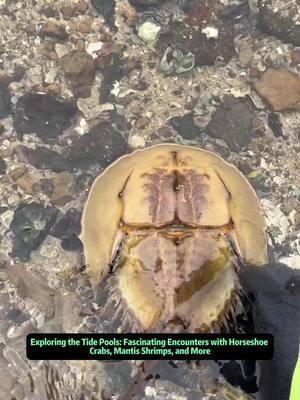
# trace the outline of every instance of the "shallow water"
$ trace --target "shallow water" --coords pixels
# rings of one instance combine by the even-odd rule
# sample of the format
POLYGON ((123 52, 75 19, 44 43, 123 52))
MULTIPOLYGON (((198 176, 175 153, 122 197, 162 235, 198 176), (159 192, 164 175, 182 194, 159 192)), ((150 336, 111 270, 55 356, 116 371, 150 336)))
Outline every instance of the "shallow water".
MULTIPOLYGON (((100 332, 109 328, 110 321, 98 318, 101 312, 86 275, 81 244, 79 240, 81 212, 94 178, 115 159, 135 149, 164 142, 196 145, 215 152, 238 167, 247 177, 256 191, 266 216, 271 254, 294 269, 300 266, 300 213, 299 144, 300 60, 299 5, 297 1, 263 0, 235 1, 157 0, 149 7, 139 6, 147 0, 126 1, 0 0, 0 205, 0 399, 35 400, 113 398, 111 392, 122 393, 130 383, 132 366, 127 362, 114 363, 70 361, 29 361, 25 354, 25 336, 32 332, 100 332)), ((160 375, 155 384, 149 380, 144 399, 258 399, 259 393, 253 382, 259 371, 246 364, 241 378, 239 363, 227 365, 226 380, 216 362, 202 362, 194 366, 179 361, 175 367, 162 361, 152 373, 160 375)))

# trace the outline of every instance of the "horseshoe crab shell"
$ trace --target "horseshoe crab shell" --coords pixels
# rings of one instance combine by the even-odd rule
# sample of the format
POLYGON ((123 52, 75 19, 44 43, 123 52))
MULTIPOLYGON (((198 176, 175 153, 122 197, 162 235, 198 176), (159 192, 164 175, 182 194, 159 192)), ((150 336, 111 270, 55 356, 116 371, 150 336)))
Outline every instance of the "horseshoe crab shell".
POLYGON ((265 223, 254 191, 244 176, 233 166, 211 152, 198 148, 173 144, 162 144, 136 151, 119 159, 111 165, 94 181, 83 212, 81 239, 83 243, 87 271, 93 286, 99 284, 110 271, 114 271, 109 282, 111 298, 116 302, 118 315, 128 322, 122 324, 123 328, 130 331, 158 331, 169 324, 182 326, 192 332, 208 331, 212 325, 225 319, 237 299, 239 288, 236 270, 240 261, 257 266, 267 263, 265 223))

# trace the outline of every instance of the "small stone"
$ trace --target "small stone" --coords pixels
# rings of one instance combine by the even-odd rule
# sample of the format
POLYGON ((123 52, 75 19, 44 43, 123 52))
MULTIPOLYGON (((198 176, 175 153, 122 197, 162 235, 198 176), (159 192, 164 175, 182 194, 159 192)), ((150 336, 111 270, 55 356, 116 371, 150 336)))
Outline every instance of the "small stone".
POLYGON ((60 95, 62 90, 61 85, 57 83, 52 83, 54 84, 51 84, 45 87, 45 91, 50 94, 55 95, 60 95))
POLYGON ((53 187, 53 191, 51 195, 51 201, 54 205, 55 204, 60 200, 65 197, 71 198, 70 197, 72 193, 73 195, 73 190, 75 182, 74 183, 74 179, 72 176, 69 172, 62 172, 55 175, 52 181, 53 187))
POLYGON ((31 176, 27 172, 24 174, 19 178, 18 178, 16 182, 21 189, 25 192, 29 194, 31 194, 33 190, 33 182, 31 176))
POLYGON ((13 220, 10 225, 11 230, 15 236, 13 243, 13 249, 11 255, 18 258, 23 261, 27 261, 32 250, 37 250, 50 231, 50 229, 55 222, 58 213, 57 209, 50 207, 44 207, 40 204, 34 203, 29 204, 21 203, 15 211, 13 220))
POLYGON ((72 122, 72 118, 77 114, 77 107, 73 101, 69 101, 56 97, 51 94, 32 93, 28 93, 18 99, 14 116, 14 127, 22 139, 23 134, 34 133, 39 137, 44 140, 56 138, 59 135, 63 133, 64 129, 68 128, 72 122))
POLYGON ((2 124, 0 124, 0 136, 5 130, 5 126, 2 124))
POLYGON ((9 176, 13 181, 17 181, 19 178, 27 172, 27 167, 25 165, 18 167, 13 169, 13 170, 9 172, 9 176))
POLYGON ((139 135, 131 135, 129 139, 129 143, 130 147, 134 149, 141 148, 145 147, 145 139, 139 135))
POLYGON ((248 144, 251 140, 253 136, 252 133, 252 123, 255 113, 243 98, 235 98, 231 96, 227 96, 214 114, 211 121, 206 128, 207 134, 215 138, 223 139, 232 151, 237 151, 248 144))
POLYGON ((200 127, 195 124, 193 119, 193 115, 192 113, 188 113, 181 117, 174 117, 169 120, 168 119, 168 124, 170 124, 178 133, 182 138, 190 140, 193 139, 199 138, 202 134, 203 132, 200 127))
POLYGON ((12 193, 8 198, 7 200, 7 204, 11 207, 13 208, 19 204, 20 200, 20 196, 16 193, 12 193))
POLYGON ((42 27, 39 33, 41 37, 49 36, 47 37, 52 37, 56 39, 65 40, 68 36, 68 34, 64 25, 59 23, 55 21, 47 21, 42 27))
POLYGON ((136 121, 135 123, 135 127, 138 129, 142 129, 147 126, 150 122, 151 121, 150 118, 149 118, 145 116, 141 117, 139 117, 136 121))
POLYGON ((255 87, 260 96, 271 106, 274 111, 282 111, 288 109, 292 109, 296 107, 300 100, 300 77, 297 75, 285 69, 268 69, 262 76, 260 80, 255 84, 255 87))
POLYGON ((83 0, 79 0, 77 4, 76 5, 76 10, 81 13, 84 13, 88 8, 88 4, 87 2, 83 0))
POLYGON ((100 102, 103 103, 109 102, 111 98, 111 92, 113 88, 114 83, 120 81, 124 75, 123 63, 123 59, 121 58, 119 54, 112 54, 109 58, 109 63, 105 63, 103 73, 103 78, 100 90, 99 89, 100 102))
POLYGON ((35 167, 42 170, 49 169, 55 172, 60 172, 64 171, 68 169, 68 165, 66 161, 63 156, 56 152, 43 147, 38 147, 35 149, 28 148, 24 146, 18 146, 17 150, 16 150, 20 158, 25 161, 26 160, 35 167))
POLYGON ((116 4, 115 0, 91 0, 91 3, 98 13, 102 15, 105 21, 110 28, 114 31, 118 30, 117 29, 115 25, 115 10, 116 4))
POLYGON ((283 136, 283 133, 281 119, 280 114, 275 113, 271 113, 269 114, 268 115, 268 122, 269 126, 273 132, 276 137, 283 136))
POLYGON ((60 63, 62 69, 66 77, 70 82, 74 96, 79 97, 89 97, 91 93, 90 87, 94 80, 95 74, 95 67, 93 57, 86 52, 82 51, 75 50, 61 58, 60 63))
POLYGON ((79 235, 81 231, 81 213, 77 210, 74 208, 72 208, 67 211, 65 215, 60 218, 52 228, 51 231, 51 235, 57 238, 62 239, 72 237, 72 235, 79 235))
POLYGON ((6 169, 7 169, 6 163, 3 159, 3 158, 0 157, 0 175, 4 175, 6 173, 6 169))
POLYGON ((86 17, 86 18, 79 20, 73 22, 69 24, 71 30, 85 34, 90 33, 92 30, 92 21, 90 18, 86 17))
POLYGON ((207 27, 203 28, 201 32, 206 35, 207 39, 218 39, 219 35, 219 30, 216 28, 212 26, 205 26, 207 27))
POLYGON ((71 145, 66 154, 67 160, 75 162, 81 162, 85 164, 98 163, 101 167, 105 167, 117 158, 127 153, 128 149, 127 143, 119 131, 114 126, 107 122, 103 122, 93 128, 90 132, 83 135, 71 145))
POLYGON ((60 11, 61 11, 62 15, 63 15, 64 19, 68 20, 72 17, 76 15, 76 9, 75 7, 67 6, 63 6, 60 11))
POLYGON ((11 97, 10 92, 7 87, 1 84, 0 85, 0 119, 7 117, 11 112, 12 108, 11 107, 11 97))
POLYGON ((138 37, 144 41, 144 42, 149 43, 153 42, 158 39, 161 28, 161 26, 152 20, 149 19, 140 24, 137 29, 138 37))
POLYGON ((56 43, 55 46, 55 51, 58 57, 61 58, 67 54, 69 53, 69 49, 68 46, 64 45, 65 44, 56 43))

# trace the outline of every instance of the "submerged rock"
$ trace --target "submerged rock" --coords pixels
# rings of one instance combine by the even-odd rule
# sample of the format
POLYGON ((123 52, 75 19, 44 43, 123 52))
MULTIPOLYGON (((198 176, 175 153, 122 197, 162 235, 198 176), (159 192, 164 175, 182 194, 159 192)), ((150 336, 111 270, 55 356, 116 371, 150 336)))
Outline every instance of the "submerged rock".
POLYGON ((165 1, 163 0, 129 0, 129 3, 135 6, 139 6, 146 7, 159 5, 163 3, 165 1))
POLYGON ((258 25, 261 30, 269 34, 273 35, 286 42, 288 42, 298 46, 300 45, 300 33, 299 4, 297 0, 293 0, 288 2, 282 1, 281 3, 276 0, 258 0, 257 4, 258 6, 258 25))
POLYGON ((78 236, 81 230, 81 214, 78 210, 71 208, 67 212, 53 227, 51 231, 51 235, 57 238, 62 239, 61 243, 62 249, 69 251, 73 251, 78 250, 82 248, 82 244, 78 236))
POLYGON ((25 146, 19 146, 17 151, 22 159, 26 160, 35 167, 42 170, 49 169, 55 172, 61 172, 66 170, 69 166, 66 160, 58 153, 54 151, 44 147, 37 147, 36 149, 32 149, 25 146))
POLYGON ((21 203, 15 211, 13 219, 10 225, 10 230, 14 233, 13 248, 11 255, 12 257, 16 257, 23 261, 27 261, 32 250, 36 250, 41 244, 48 234, 57 217, 58 211, 57 209, 49 206, 45 207, 36 203, 27 204, 21 203))
POLYGON ((82 162, 88 164, 98 163, 100 167, 105 167, 115 160, 115 159, 128 152, 128 145, 118 129, 113 125, 104 121, 90 131, 90 132, 83 135, 70 146, 66 153, 66 158, 70 161, 74 162, 74 166, 76 166, 76 162, 82 162))
POLYGON ((261 374, 259 384, 260 399, 267 400, 279 400, 288 399, 290 390, 293 371, 298 357, 299 345, 300 319, 300 271, 290 268, 283 264, 276 263, 254 269, 253 267, 242 270, 239 276, 242 287, 248 294, 252 294, 253 298, 253 311, 252 309, 255 333, 271 333, 274 337, 274 355, 272 359, 259 361, 261 374))
POLYGON ((255 85, 256 90, 265 101, 271 106, 274 111, 282 111, 288 109, 295 108, 300 100, 300 77, 294 73, 282 68, 280 69, 272 69, 270 68, 264 73, 259 81, 255 85))
POLYGON ((10 92, 6 86, 2 85, 0 85, 0 119, 3 118, 7 117, 11 112, 11 97, 10 92))
POLYGON ((222 139, 226 142, 230 149, 235 151, 247 145, 251 140, 253 136, 252 133, 252 121, 254 117, 254 112, 243 98, 235 98, 231 96, 227 96, 221 105, 219 106, 207 128, 207 134, 212 137, 222 139))
POLYGON ((85 51, 74 50, 61 58, 60 63, 62 69, 66 77, 70 82, 73 93, 75 97, 80 97, 85 98, 91 96, 91 84, 93 83, 95 76, 95 67, 93 57, 85 51))
POLYGON ((118 30, 117 29, 115 25, 115 10, 116 4, 115 0, 91 0, 91 3, 94 7, 103 17, 108 26, 114 31, 118 30))
POLYGON ((190 140, 193 139, 199 138, 202 134, 203 133, 200 127, 197 126, 194 122, 192 113, 188 113, 181 117, 175 117, 171 118, 168 122, 179 134, 182 138, 190 140))
POLYGON ((28 93, 18 99, 14 115, 14 127, 21 138, 23 134, 34 133, 43 140, 52 139, 63 133, 64 129, 68 128, 72 124, 72 119, 76 114, 77 108, 74 102, 65 100, 54 96, 50 94, 34 93, 28 93))

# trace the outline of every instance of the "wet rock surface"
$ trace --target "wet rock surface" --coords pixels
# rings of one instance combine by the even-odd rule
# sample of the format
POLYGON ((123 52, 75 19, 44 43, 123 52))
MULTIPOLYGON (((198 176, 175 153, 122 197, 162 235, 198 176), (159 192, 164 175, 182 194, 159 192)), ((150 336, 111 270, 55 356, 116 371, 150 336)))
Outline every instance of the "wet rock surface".
POLYGON ((37 249, 41 244, 49 232, 51 227, 54 223, 57 216, 58 210, 51 207, 44 207, 40 204, 32 203, 30 204, 20 204, 16 210, 15 210, 13 219, 10 225, 10 229, 14 235, 13 249, 11 255, 18 258, 22 261, 26 261, 29 257, 31 251, 37 249))
POLYGON ((83 135, 70 146, 66 152, 66 157, 69 162, 73 162, 75 166, 77 162, 87 164, 97 163, 100 167, 105 167, 117 158, 128 151, 128 146, 122 134, 114 127, 108 123, 101 123, 91 130, 90 132, 83 135))
POLYGON ((74 103, 57 98, 51 94, 29 93, 19 98, 18 103, 17 101, 14 117, 14 127, 21 138, 25 134, 30 133, 34 133, 39 137, 46 140, 55 138, 63 133, 64 129, 70 126, 72 118, 76 115, 77 109, 74 103))
POLYGON ((253 137, 252 127, 252 123, 254 116, 254 111, 247 102, 246 99, 242 99, 230 97, 226 97, 213 116, 211 121, 206 129, 208 135, 216 138, 223 139, 227 144, 231 150, 237 150, 249 143, 253 137))

